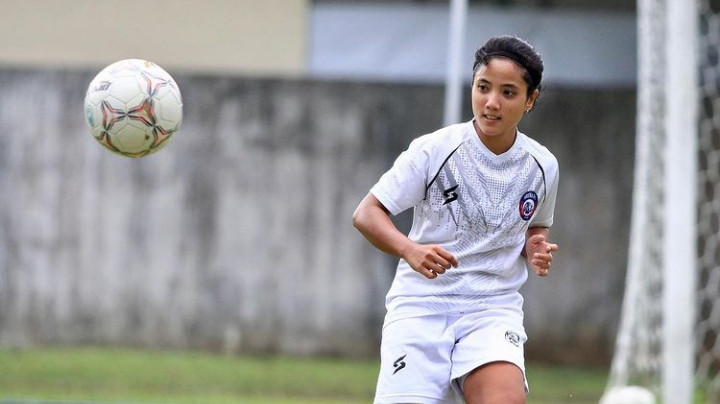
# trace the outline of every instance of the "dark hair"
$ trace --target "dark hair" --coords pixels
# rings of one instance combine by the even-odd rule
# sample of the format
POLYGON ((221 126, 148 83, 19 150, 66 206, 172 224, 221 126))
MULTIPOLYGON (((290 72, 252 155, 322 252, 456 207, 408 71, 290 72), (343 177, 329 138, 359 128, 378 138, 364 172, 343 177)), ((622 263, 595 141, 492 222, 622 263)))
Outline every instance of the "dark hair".
POLYGON ((527 94, 530 95, 536 89, 540 90, 543 70, 543 62, 538 52, 527 42, 517 37, 508 35, 495 37, 490 39, 475 52, 475 61, 473 67, 473 77, 480 65, 486 65, 491 57, 503 57, 508 58, 514 61, 525 69, 525 73, 522 77, 528 85, 528 89, 527 94))

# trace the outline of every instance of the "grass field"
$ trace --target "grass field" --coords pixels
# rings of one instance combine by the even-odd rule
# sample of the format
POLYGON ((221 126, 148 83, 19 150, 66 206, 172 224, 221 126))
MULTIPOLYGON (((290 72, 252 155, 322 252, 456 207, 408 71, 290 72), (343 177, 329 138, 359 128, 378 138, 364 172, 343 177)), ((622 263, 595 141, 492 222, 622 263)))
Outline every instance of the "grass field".
MULTIPOLYGON (((0 403, 53 401, 64 402, 142 403, 263 404, 342 404, 371 403, 378 365, 375 360, 345 360, 329 358, 300 358, 214 355, 199 353, 83 348, 56 349, 0 350, 0 403)), ((596 404, 604 388, 607 372, 605 368, 590 368, 567 366, 550 366, 530 363, 528 367, 531 389, 528 404, 596 404)))

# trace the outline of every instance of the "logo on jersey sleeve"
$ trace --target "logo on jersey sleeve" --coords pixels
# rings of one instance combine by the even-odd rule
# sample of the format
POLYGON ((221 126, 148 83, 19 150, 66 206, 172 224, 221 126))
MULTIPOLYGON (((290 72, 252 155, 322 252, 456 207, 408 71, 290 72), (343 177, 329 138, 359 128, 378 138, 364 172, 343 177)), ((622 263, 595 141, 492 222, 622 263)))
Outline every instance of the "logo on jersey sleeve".
POLYGON ((404 360, 407 355, 405 354, 404 354, 394 361, 393 366, 395 369, 393 373, 393 375, 395 374, 402 369, 405 368, 406 364, 404 360))
POLYGON ((528 191, 523 194, 520 200, 519 207, 519 211, 521 218, 525 221, 530 220, 534 213, 537 207, 538 203, 538 198, 537 194, 533 191, 528 191))

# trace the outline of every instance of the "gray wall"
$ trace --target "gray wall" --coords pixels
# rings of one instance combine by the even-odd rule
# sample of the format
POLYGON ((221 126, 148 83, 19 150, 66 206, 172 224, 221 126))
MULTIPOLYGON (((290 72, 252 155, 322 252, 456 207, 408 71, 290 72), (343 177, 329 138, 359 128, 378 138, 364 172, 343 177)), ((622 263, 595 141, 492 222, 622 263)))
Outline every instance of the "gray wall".
MULTIPOLYGON (((258 79, 175 74, 185 101, 185 122, 176 137, 160 153, 137 161, 113 155, 93 140, 83 120, 82 99, 93 72, 61 70, 0 70, 0 346, 82 343, 301 354, 376 355, 385 296, 396 261, 374 250, 351 226, 351 215, 357 203, 413 137, 436 129, 442 120, 442 87, 434 86, 258 79)), ((525 287, 529 356, 543 359, 605 361, 614 339, 620 309, 626 257, 632 178, 635 91, 617 89, 607 92, 550 88, 521 129, 550 147, 561 163, 561 184, 553 236, 561 246, 551 278, 531 278, 525 287)), ((409 216, 404 213, 396 221, 405 229, 409 216)))
MULTIPOLYGON (((309 32, 308 75, 319 78, 444 84, 448 73, 449 8, 446 2, 435 4, 411 4, 399 2, 371 2, 316 4, 310 14, 309 32)), ((529 40, 542 56, 544 63, 543 81, 566 85, 602 88, 630 86, 635 84, 637 76, 636 46, 637 42, 637 16, 632 12, 562 8, 500 7, 480 4, 468 8, 464 36, 459 52, 464 79, 470 83, 475 51, 487 39, 494 36, 512 34, 529 40)))

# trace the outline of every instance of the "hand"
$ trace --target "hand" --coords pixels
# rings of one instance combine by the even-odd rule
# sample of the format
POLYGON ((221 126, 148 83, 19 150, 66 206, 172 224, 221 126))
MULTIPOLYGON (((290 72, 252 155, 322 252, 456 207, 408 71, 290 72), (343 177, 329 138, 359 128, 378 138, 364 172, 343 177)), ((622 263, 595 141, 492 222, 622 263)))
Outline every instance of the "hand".
POLYGON ((528 238, 525 245, 528 263, 538 276, 545 277, 549 275, 549 270, 553 260, 552 252, 560 250, 557 244, 547 242, 545 236, 541 234, 535 234, 528 238))
POLYGON ((441 247, 436 245, 427 245, 415 244, 403 257, 413 269, 429 279, 435 279, 439 274, 443 274, 452 267, 458 267, 458 260, 449 252, 441 247))

